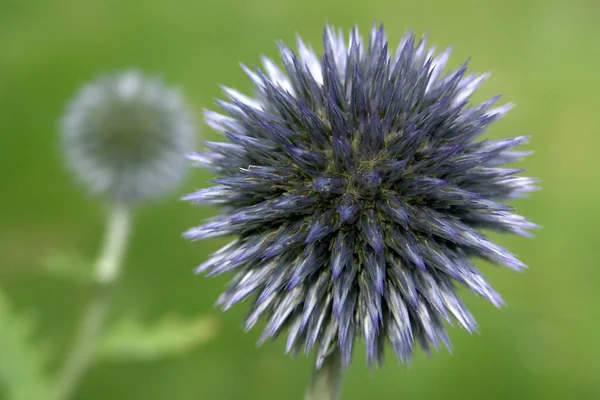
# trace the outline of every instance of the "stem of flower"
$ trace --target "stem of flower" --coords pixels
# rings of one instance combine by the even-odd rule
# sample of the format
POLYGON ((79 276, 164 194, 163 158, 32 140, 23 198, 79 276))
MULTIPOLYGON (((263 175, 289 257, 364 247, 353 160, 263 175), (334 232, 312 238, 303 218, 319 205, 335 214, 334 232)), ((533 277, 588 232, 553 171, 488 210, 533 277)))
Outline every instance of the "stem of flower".
POLYGON ((110 305, 112 290, 118 278, 125 249, 130 229, 130 210, 122 205, 116 205, 109 216, 103 246, 94 270, 95 287, 90 302, 82 320, 74 345, 64 367, 58 376, 57 387, 54 400, 66 400, 71 397, 78 384, 92 363, 97 339, 101 333, 110 305))
POLYGON ((337 400, 340 398, 342 383, 342 365, 341 352, 336 348, 332 353, 327 356, 320 368, 314 367, 312 376, 305 396, 305 400, 337 400))

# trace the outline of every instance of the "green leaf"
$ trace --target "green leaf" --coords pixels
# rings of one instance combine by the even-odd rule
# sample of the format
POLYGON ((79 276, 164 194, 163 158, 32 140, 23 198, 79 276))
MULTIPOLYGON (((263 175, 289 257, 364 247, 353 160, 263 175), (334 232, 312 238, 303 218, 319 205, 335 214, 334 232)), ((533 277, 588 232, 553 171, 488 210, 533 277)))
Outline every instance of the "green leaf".
POLYGON ((50 382, 43 372, 47 353, 39 345, 35 345, 32 339, 34 328, 31 318, 27 318, 21 315, 17 315, 12 309, 4 293, 0 289, 0 383, 9 400, 43 400, 48 398, 50 391, 50 382))
POLYGON ((150 324, 145 324, 132 317, 124 318, 112 325, 100 339, 97 348, 97 357, 101 360, 134 361, 147 361, 172 356, 176 356, 190 351, 196 347, 209 341, 215 337, 218 329, 218 322, 214 316, 204 316, 190 320, 185 320, 175 316, 168 316, 150 324))
POLYGON ((41 261, 42 271, 51 276, 52 276, 64 279, 68 279, 83 283, 87 283, 93 281, 92 270, 92 262, 77 254, 65 252, 58 252, 45 256, 41 261))

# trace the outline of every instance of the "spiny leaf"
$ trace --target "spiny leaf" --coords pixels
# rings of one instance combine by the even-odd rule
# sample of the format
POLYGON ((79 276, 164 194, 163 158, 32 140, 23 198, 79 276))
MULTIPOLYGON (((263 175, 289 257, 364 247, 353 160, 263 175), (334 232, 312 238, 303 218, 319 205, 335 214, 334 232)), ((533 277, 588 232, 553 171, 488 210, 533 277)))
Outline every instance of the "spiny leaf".
POLYGON ((0 383, 4 392, 9 400, 42 400, 47 399, 50 392, 50 383, 43 370, 46 359, 46 353, 40 346, 35 344, 32 339, 34 327, 31 319, 17 314, 11 307, 4 293, 0 289, 0 383))
POLYGON ((197 346, 205 343, 214 338, 218 329, 217 320, 212 316, 202 316, 188 321, 176 316, 167 316, 153 323, 146 324, 130 316, 122 318, 110 327, 99 341, 97 352, 98 359, 105 360, 130 361, 145 361, 179 355, 191 350, 197 346))

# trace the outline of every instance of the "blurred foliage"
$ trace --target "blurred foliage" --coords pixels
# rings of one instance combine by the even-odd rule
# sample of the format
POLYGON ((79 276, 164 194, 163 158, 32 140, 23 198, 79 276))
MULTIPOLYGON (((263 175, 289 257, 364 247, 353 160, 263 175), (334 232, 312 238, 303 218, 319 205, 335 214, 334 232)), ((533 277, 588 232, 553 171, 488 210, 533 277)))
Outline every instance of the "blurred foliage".
POLYGON ((167 316, 151 324, 145 324, 133 317, 124 317, 112 325, 99 341, 98 350, 98 360, 135 361, 153 361, 163 357, 181 355, 192 350, 196 346, 210 341, 216 335, 216 322, 214 318, 202 317, 187 322, 175 316, 167 316))
POLYGON ((40 265, 41 271, 52 277, 72 280, 86 284, 90 284, 93 278, 91 269, 92 263, 91 259, 87 260, 75 253, 58 252, 54 252, 41 259, 40 265))
MULTIPOLYGON (((278 38, 291 45, 297 32, 317 49, 325 20, 348 30, 355 23, 368 30, 375 18, 384 22, 390 40, 398 39, 407 28, 430 33, 430 41, 442 48, 453 43, 452 67, 472 56, 471 70, 494 72, 478 93, 476 101, 501 93, 518 106, 490 131, 489 138, 529 134, 534 155, 518 165, 542 180, 542 191, 515 205, 520 212, 543 226, 534 239, 493 236, 496 241, 518 254, 531 268, 522 274, 481 264, 482 270, 509 305, 501 311, 465 293, 466 302, 479 322, 481 335, 470 336, 460 329, 450 329, 454 352, 442 351, 429 359, 419 352, 409 367, 396 363, 390 355, 384 369, 369 373, 360 343, 345 381, 343 399, 529 399, 600 399, 599 291, 600 269, 596 248, 599 239, 600 213, 596 212, 600 195, 600 145, 598 104, 600 59, 598 47, 600 2, 591 0, 508 0, 402 1, 390 0, 352 1, 206 0, 0 0, 0 179, 4 188, 0 200, 0 281, 16 309, 37 310, 41 338, 57 346, 52 354, 63 355, 88 295, 84 285, 44 273, 38 261, 55 249, 77 249, 76 254, 95 254, 102 231, 103 212, 72 183, 60 162, 55 127, 67 101, 81 83, 103 71, 130 66, 165 75, 167 82, 180 85, 200 121, 202 108, 212 108, 221 83, 245 91, 250 85, 237 63, 257 64, 261 53, 276 57, 278 38)), ((79 400, 103 400, 109 398, 189 400, 201 398, 227 400, 300 398, 309 376, 311 358, 283 356, 283 340, 256 350, 259 329, 244 335, 241 327, 244 305, 218 316, 220 331, 209 344, 173 357, 147 362, 100 363, 91 370, 76 396, 79 400)), ((172 198, 138 213, 124 275, 113 302, 118 316, 133 312, 155 322, 174 311, 185 319, 213 313, 213 305, 228 277, 209 279, 193 276, 193 268, 225 242, 217 240, 191 244, 180 238, 180 233, 216 212, 207 208, 194 207, 172 198)), ((207 185, 210 175, 196 170, 181 194, 207 185)), ((0 337, 24 338, 2 319, 0 337)), ((203 124, 201 134, 206 140, 221 140, 203 124)), ((0 366, 12 363, 1 350, 0 366)), ((59 355, 50 360, 51 371, 60 363, 59 355)), ((34 366, 37 351, 26 362, 34 366)), ((9 392, 3 384, 0 399, 9 392)))
MULTIPOLYGON (((172 313, 148 324, 133 315, 124 315, 107 326, 95 343, 96 355, 91 363, 110 361, 124 362, 129 361, 143 362, 158 360, 165 357, 182 355, 207 342, 214 338, 218 328, 216 318, 203 316, 186 320, 172 313)), ((0 359, 0 385, 9 400, 43 400, 48 399, 56 384, 46 373, 45 366, 50 358, 47 349, 37 344, 34 337, 35 329, 34 319, 27 315, 23 316, 11 307, 4 293, 0 289, 0 359)), ((76 255, 59 254, 45 258, 42 264, 42 271, 56 277, 70 279, 89 287, 93 284, 89 264, 76 255)))
POLYGON ((47 361, 47 351, 34 339, 35 325, 33 318, 17 314, 2 291, 0 290, 0 338, 0 381, 10 400, 44 400, 49 393, 50 383, 45 375, 44 368, 47 361))

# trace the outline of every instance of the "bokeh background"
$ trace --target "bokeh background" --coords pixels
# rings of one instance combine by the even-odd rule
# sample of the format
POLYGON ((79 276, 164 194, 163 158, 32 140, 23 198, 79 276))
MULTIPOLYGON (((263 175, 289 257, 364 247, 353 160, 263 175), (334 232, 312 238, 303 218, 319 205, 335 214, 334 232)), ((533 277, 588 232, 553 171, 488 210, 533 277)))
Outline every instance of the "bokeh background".
MULTIPOLYGON (((478 101, 499 93, 518 106, 489 132, 491 137, 530 134, 533 153, 523 164, 529 175, 541 178, 544 189, 515 204, 520 212, 543 226, 534 239, 494 237, 517 254, 531 267, 522 274, 485 264, 480 267, 509 304, 502 311, 465 292, 465 299, 480 323, 480 334, 472 336, 457 328, 450 330, 454 354, 444 350, 430 358, 418 351, 410 366, 398 364, 390 353, 386 366, 372 373, 365 364, 362 352, 358 350, 345 379, 344 399, 600 399, 600 294, 599 288, 600 192, 600 112, 600 47, 600 3, 590 0, 397 1, 257 0, 202 1, 170 0, 0 0, 0 285, 18 311, 33 313, 39 320, 37 335, 51 345, 49 371, 55 369, 64 355, 89 294, 87 286, 46 275, 40 268, 46 257, 61 251, 94 256, 102 236, 105 211, 100 202, 89 199, 64 171, 57 145, 57 120, 77 86, 102 71, 136 66, 182 87, 200 122, 202 108, 214 106, 214 98, 220 95, 219 82, 245 91, 250 85, 237 63, 257 64, 259 53, 277 57, 276 38, 293 45, 297 33, 319 50, 325 20, 348 31, 356 22, 367 32, 374 20, 384 21, 390 39, 395 42, 409 28, 430 34, 430 42, 442 47, 454 44, 452 67, 472 56, 471 70, 494 72, 475 96, 478 101)), ((137 362, 103 363, 94 366, 77 392, 76 399, 190 400, 195 399, 300 399, 309 376, 312 359, 301 357, 294 359, 283 355, 283 340, 257 349, 258 329, 244 335, 240 324, 246 310, 242 305, 223 315, 211 307, 228 279, 224 277, 207 279, 194 275, 192 269, 224 242, 218 239, 193 244, 179 238, 182 231, 217 212, 178 201, 178 196, 207 184, 211 176, 202 171, 193 171, 185 187, 163 202, 140 209, 112 317, 131 311, 149 320, 173 312, 186 317, 215 314, 220 330, 212 341, 182 355, 146 363, 137 362)), ((200 123, 201 137, 215 141, 217 134, 200 123)))

